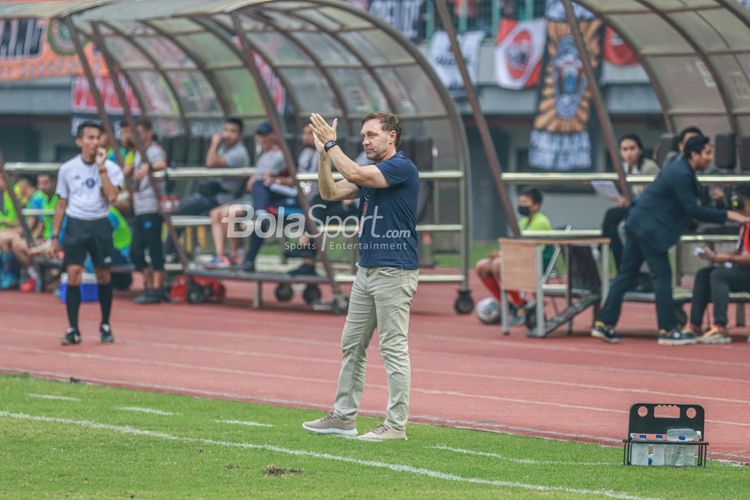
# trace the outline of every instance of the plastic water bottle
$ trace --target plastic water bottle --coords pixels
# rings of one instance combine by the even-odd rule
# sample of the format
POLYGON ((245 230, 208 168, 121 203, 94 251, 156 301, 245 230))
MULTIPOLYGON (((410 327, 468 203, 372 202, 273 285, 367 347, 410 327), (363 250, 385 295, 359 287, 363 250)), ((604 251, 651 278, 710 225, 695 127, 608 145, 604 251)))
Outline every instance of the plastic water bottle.
MULTIPOLYGON (((666 460, 667 465, 678 467, 694 466, 696 457, 696 446, 684 444, 685 445, 668 445, 666 460)), ((693 429, 669 429, 667 433, 667 441, 674 442, 692 442, 700 439, 701 433, 693 429)))
POLYGON ((644 466, 649 465, 649 445, 645 443, 638 443, 638 441, 645 441, 648 437, 644 434, 631 433, 630 437, 632 442, 631 446, 630 465, 644 466))
MULTIPOLYGON (((653 456, 652 460, 649 465, 659 466, 663 466, 665 463, 665 452, 666 444, 653 444, 653 456)), ((664 434, 655 434, 655 440, 664 441, 664 434)))

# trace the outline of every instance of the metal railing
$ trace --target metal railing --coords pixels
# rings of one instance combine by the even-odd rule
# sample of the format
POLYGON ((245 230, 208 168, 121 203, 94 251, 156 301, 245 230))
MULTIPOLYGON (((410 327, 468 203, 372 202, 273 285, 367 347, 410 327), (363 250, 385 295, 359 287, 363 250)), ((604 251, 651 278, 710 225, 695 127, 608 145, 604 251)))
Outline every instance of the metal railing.
MULTIPOLYGON (((544 17, 546 5, 546 0, 517 0, 513 1, 493 0, 447 0, 450 11, 452 23, 458 34, 474 31, 484 31, 487 37, 497 38, 500 22, 503 17, 521 20, 529 20, 544 17)), ((441 29, 441 25, 434 0, 425 1, 424 16, 418 32, 424 33, 425 40, 429 40, 436 29, 441 29)))

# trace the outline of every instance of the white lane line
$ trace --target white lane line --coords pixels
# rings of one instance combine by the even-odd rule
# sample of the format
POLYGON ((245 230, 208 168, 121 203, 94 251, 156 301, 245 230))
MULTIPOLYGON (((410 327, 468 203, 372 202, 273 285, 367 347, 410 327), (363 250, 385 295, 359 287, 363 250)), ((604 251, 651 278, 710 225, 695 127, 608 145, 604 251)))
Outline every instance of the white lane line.
MULTIPOLYGON (((148 390, 154 392, 167 392, 204 397, 242 401, 261 404, 281 405, 302 408, 311 408, 323 411, 330 410, 330 404, 319 404, 308 401, 280 399, 219 391, 205 390, 182 386, 155 384, 132 381, 86 377, 87 383, 121 387, 131 389, 135 388, 148 390)), ((413 415, 410 419, 415 422, 428 423, 471 429, 481 429, 488 432, 497 432, 514 435, 531 435, 538 438, 565 441, 593 441, 601 444, 622 447, 622 440, 610 437, 571 433, 479 421, 464 421, 433 416, 413 415)), ((70 373, 30 370, 20 370, 16 367, 0 366, 0 372, 12 374, 19 373, 27 373, 33 376, 63 381, 69 381, 70 373)), ((728 461, 719 457, 730 456, 750 465, 750 455, 722 452, 709 451, 707 455, 714 460, 728 461)), ((385 412, 378 410, 369 410, 363 407, 360 411, 361 415, 379 418, 385 416, 385 412)))
POLYGON ((262 423, 250 421, 230 420, 224 420, 218 419, 213 422, 234 425, 248 426, 255 427, 273 427, 273 424, 262 423))
POLYGON ((65 401, 78 402, 82 401, 79 398, 63 396, 52 395, 46 394, 41 394, 27 393, 28 397, 37 399, 54 400, 65 401))
MULTIPOLYGON (((622 368, 607 366, 587 365, 522 359, 497 355, 479 355, 440 351, 433 349, 410 348, 413 355, 425 353, 453 360, 467 360, 471 362, 487 360, 495 364, 509 364, 528 366, 540 366, 553 368, 557 370, 564 369, 584 370, 588 372, 603 372, 645 375, 650 377, 661 378, 677 378, 683 381, 687 379, 696 379, 702 381, 709 380, 726 383, 746 384, 747 380, 741 377, 735 378, 691 373, 622 368)), ((292 342, 296 344, 305 343, 309 344, 332 345, 336 342, 328 341, 313 341, 303 342, 293 337, 273 336, 268 336, 253 334, 244 335, 234 334, 225 334, 233 338, 241 338, 245 340, 272 340, 278 342, 292 342)), ((29 335, 28 332, 8 328, 13 333, 29 335)), ((197 330, 195 334, 204 337, 209 330, 197 330)), ((42 337, 49 337, 45 334, 32 334, 31 335, 42 337)), ((185 329, 180 329, 180 333, 192 333, 185 329)), ((212 331, 210 335, 219 335, 219 332, 212 331)), ((173 332, 173 329, 165 329, 165 331, 173 332)), ((11 346, 1 346, 6 350, 11 346)), ((159 329, 153 325, 152 329, 159 329)))
MULTIPOLYGON (((457 371, 422 368, 412 366, 412 370, 415 375, 420 373, 458 377, 477 378, 487 380, 508 381, 549 386, 554 385, 603 391, 608 392, 635 394, 646 394, 660 396, 679 397, 687 399, 694 399, 736 404, 750 405, 750 400, 735 399, 647 389, 641 389, 629 387, 619 387, 544 379, 539 379, 516 376, 485 374, 457 371)), ((263 358, 273 358, 314 363, 318 365, 322 363, 340 365, 340 360, 324 359, 317 357, 289 355, 271 352, 235 350, 200 346, 136 340, 121 341, 121 344, 151 347, 159 347, 194 352, 203 352, 263 358)), ((384 372, 384 367, 378 363, 370 367, 375 370, 384 372)))
MULTIPOLYGON (((122 357, 88 353, 68 352, 61 352, 56 350, 0 345, 5 350, 34 353, 85 359, 93 359, 110 362, 131 363, 144 365, 203 371, 292 381, 299 382, 318 383, 328 385, 335 384, 335 379, 327 379, 279 374, 213 367, 189 364, 150 360, 133 357, 122 357)), ((489 395, 413 387, 412 393, 452 397, 462 399, 477 399, 482 400, 515 403, 528 405, 588 411, 600 413, 621 414, 628 414, 628 410, 585 405, 489 395)), ((750 424, 738 422, 705 420, 708 422, 745 427, 750 427, 750 424)), ((371 384, 367 386, 381 389, 387 389, 386 384, 371 384)))
POLYGON ((179 413, 169 412, 157 409, 143 407, 133 406, 126 406, 122 407, 117 407, 118 410, 134 412, 165 416, 176 416, 180 415, 179 413))
POLYGON ((587 466, 607 466, 622 465, 609 462, 587 462, 565 461, 551 461, 512 457, 505 456, 494 453, 484 452, 473 450, 459 448, 455 448, 443 445, 427 446, 432 449, 449 451, 462 454, 494 458, 504 461, 527 465, 564 465, 587 466))
POLYGON ((238 442, 217 440, 205 438, 192 438, 128 426, 113 425, 94 421, 61 418, 0 411, 0 417, 49 423, 71 425, 86 428, 181 442, 200 443, 206 445, 268 451, 287 455, 308 457, 400 472, 448 481, 545 492, 558 492, 581 495, 597 495, 626 500, 651 500, 646 498, 623 492, 601 489, 585 489, 501 480, 493 480, 481 478, 460 476, 455 474, 401 464, 361 459, 355 457, 275 446, 270 444, 257 444, 249 442, 238 442))

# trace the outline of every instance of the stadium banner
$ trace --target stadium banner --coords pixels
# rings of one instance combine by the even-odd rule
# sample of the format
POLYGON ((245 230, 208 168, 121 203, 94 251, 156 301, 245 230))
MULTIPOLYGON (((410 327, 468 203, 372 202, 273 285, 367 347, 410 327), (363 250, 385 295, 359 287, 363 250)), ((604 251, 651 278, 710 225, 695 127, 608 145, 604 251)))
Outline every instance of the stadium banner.
MULTIPOLYGON (((82 76, 73 76, 71 83, 71 111, 78 113, 97 113, 97 107, 87 79, 82 76)), ((116 92, 112 81, 109 76, 98 76, 96 79, 96 84, 102 96, 107 112, 116 115, 123 115, 124 111, 116 92)), ((134 114, 141 114, 140 105, 126 79, 120 75, 120 83, 125 93, 130 108, 134 114)))
MULTIPOLYGON (((591 168, 591 147, 589 134, 587 129, 590 115, 590 88, 569 27, 567 23, 550 21, 548 25, 547 50, 547 61, 544 79, 530 140, 529 167, 551 171, 566 171, 591 168)), ((600 19, 579 22, 585 45, 590 56, 592 67, 596 70, 599 64, 600 54, 599 34, 601 25, 600 19)))
POLYGON ((617 66, 626 66, 638 64, 637 57, 633 51, 611 27, 606 25, 604 35, 604 48, 603 53, 604 61, 617 66))
MULTIPOLYGON (((454 98, 465 97, 465 88, 452 51, 448 34, 444 31, 436 31, 433 35, 430 46, 428 58, 441 81, 448 90, 449 94, 454 98)), ((472 83, 477 81, 478 64, 480 44, 485 35, 484 31, 471 31, 458 36, 459 45, 472 83)))
POLYGON ((547 20, 543 19, 527 21, 520 21, 509 19, 503 19, 500 24, 498 36, 496 41, 495 60, 496 76, 497 82, 500 87, 511 89, 521 89, 535 87, 539 82, 546 39, 547 20))
MULTIPOLYGON (((82 69, 77 57, 67 28, 63 23, 32 18, 0 20, 0 81, 27 80, 78 75, 82 74, 82 69)), ((94 52, 92 44, 87 44, 84 49, 95 75, 102 76, 107 74, 106 67, 100 55, 94 52)))
MULTIPOLYGON (((369 5, 369 13, 381 19, 389 24, 399 31, 408 39, 413 41, 418 39, 420 35, 420 13, 425 0, 370 0, 369 5)), ((354 3, 361 5, 365 3, 360 0, 354 3)))

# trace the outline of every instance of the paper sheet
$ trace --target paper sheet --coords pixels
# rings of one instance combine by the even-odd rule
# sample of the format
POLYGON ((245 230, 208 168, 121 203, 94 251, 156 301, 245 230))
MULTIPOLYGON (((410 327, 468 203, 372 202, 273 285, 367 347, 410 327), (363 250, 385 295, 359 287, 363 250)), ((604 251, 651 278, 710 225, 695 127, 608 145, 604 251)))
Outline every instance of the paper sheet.
POLYGON ((606 198, 610 200, 615 201, 619 200, 622 196, 619 191, 615 183, 611 181, 591 181, 591 185, 597 193, 606 198))

